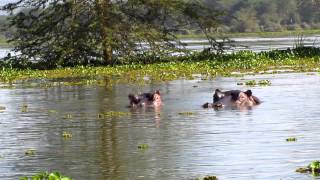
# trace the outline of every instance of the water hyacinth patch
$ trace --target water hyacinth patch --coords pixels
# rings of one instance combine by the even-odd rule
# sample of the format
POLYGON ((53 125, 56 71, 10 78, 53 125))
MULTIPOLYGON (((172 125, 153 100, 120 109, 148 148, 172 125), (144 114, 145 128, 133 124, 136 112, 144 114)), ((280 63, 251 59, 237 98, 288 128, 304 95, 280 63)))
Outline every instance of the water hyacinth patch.
POLYGON ((28 105, 22 105, 21 112, 28 112, 28 105))
POLYGON ((65 114, 67 115, 63 116, 63 119, 72 119, 73 117, 73 115, 71 114, 65 114))
POLYGON ((313 161, 306 167, 299 168, 295 171, 297 172, 302 173, 310 173, 314 176, 319 176, 320 174, 320 161, 316 160, 314 161, 313 161))
POLYGON ((286 141, 288 142, 292 142, 297 141, 297 138, 293 137, 289 137, 291 138, 287 138, 286 141))
POLYGON ((257 85, 257 82, 255 80, 252 80, 245 82, 245 85, 249 86, 253 86, 257 85))
POLYGON ((19 180, 73 180, 69 177, 61 175, 59 172, 51 172, 53 173, 45 172, 40 172, 42 173, 38 173, 30 177, 24 176, 19 178, 19 180))
MULTIPOLYGON (((254 72, 258 73, 262 71, 266 73, 270 70, 283 69, 289 69, 296 72, 304 72, 313 71, 319 67, 320 57, 320 50, 315 48, 298 48, 290 50, 276 50, 268 52, 255 53, 250 51, 244 51, 228 54, 215 54, 203 52, 197 52, 193 53, 188 56, 176 57, 167 57, 167 58, 152 64, 138 64, 134 62, 120 65, 99 67, 87 67, 81 66, 70 68, 62 68, 51 70, 33 70, 29 69, 21 70, 9 68, 3 68, 0 72, 0 81, 7 83, 19 82, 38 79, 46 80, 53 79, 75 79, 75 81, 62 83, 68 86, 88 85, 93 86, 111 86, 117 83, 128 83, 141 84, 153 82, 160 82, 173 80, 181 78, 186 79, 194 79, 194 74, 201 74, 201 79, 208 79, 218 76, 231 76, 233 71, 243 73, 250 72, 254 72)), ((47 86, 41 82, 43 87, 61 86, 61 83, 51 83, 47 86)))
POLYGON ((102 118, 107 118, 118 117, 127 116, 131 114, 128 112, 119 112, 113 111, 109 111, 107 112, 102 113, 104 114, 100 114, 101 119, 102 118))
POLYGON ((270 86, 271 84, 272 83, 268 80, 261 80, 257 83, 261 86, 270 86))
POLYGON ((197 114, 193 112, 192 112, 180 112, 177 114, 184 116, 192 116, 197 114))
POLYGON ((202 178, 198 178, 195 180, 217 180, 219 179, 215 176, 206 176, 202 178))
POLYGON ((149 145, 147 144, 140 144, 139 146, 138 144, 138 149, 145 150, 149 148, 149 145))
POLYGON ((25 151, 25 155, 28 156, 36 155, 35 154, 35 150, 33 149, 29 149, 25 151))
POLYGON ((72 138, 72 134, 69 132, 64 131, 62 134, 62 135, 64 139, 68 139, 72 138))

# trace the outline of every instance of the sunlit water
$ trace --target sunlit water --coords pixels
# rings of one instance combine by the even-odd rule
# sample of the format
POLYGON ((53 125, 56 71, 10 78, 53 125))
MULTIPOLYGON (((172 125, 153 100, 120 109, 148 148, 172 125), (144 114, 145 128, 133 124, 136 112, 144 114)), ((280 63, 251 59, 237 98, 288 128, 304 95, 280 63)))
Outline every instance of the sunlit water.
POLYGON ((310 175, 297 173, 295 169, 308 165, 312 160, 319 160, 320 134, 320 85, 320 76, 316 73, 311 75, 298 73, 296 74, 264 75, 248 76, 242 78, 219 78, 212 80, 179 80, 161 84, 153 84, 144 86, 118 85, 111 87, 80 87, 82 86, 43 88, 23 88, 18 85, 16 89, 0 89, 0 105, 7 107, 0 115, 0 179, 17 179, 22 175, 29 175, 42 171, 58 171, 77 180, 132 179, 193 179, 213 174, 220 179, 261 179, 265 180, 276 179, 310 179, 310 175), (250 88, 264 103, 250 110, 227 109, 216 111, 212 109, 201 109, 203 102, 212 101, 212 93, 217 87, 224 90, 237 89, 245 90, 250 88), (164 106, 156 109, 152 108, 133 110, 126 107, 128 103, 127 94, 133 92, 146 92, 158 89, 162 92, 164 106), (272 82, 272 86, 260 87, 237 86, 237 82, 243 82, 252 79, 258 80, 267 79, 272 82), (110 111, 129 112, 128 116, 100 119, 97 114, 110 111), (28 149, 35 149, 35 155, 31 156, 24 155, 28 149), (149 144, 149 149, 139 150, 137 146, 141 144, 149 144), (63 132, 73 133, 69 140, 62 137, 63 132), (297 142, 286 142, 287 137, 297 137, 297 142), (180 112, 194 112, 191 116, 179 115, 180 112), (28 106, 28 112, 21 112, 23 104, 28 106), (69 114, 69 118, 64 118, 69 114))

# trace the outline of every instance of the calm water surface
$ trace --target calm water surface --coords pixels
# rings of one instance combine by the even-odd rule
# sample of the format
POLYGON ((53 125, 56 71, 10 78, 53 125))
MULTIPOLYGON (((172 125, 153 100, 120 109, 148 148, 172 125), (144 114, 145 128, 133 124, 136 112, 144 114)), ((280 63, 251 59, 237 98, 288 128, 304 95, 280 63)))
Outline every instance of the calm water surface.
MULTIPOLYGON (((315 47, 319 47, 320 39, 320 35, 309 35, 307 36, 299 37, 295 36, 273 37, 269 38, 255 37, 233 38, 229 38, 233 43, 233 47, 227 50, 227 52, 235 52, 243 50, 250 50, 254 52, 268 51, 278 49, 283 50, 289 48, 293 48, 299 43, 304 46, 308 47, 311 46, 315 47)), ((198 51, 202 50, 206 48, 210 47, 208 41, 205 39, 182 39, 181 41, 186 44, 186 49, 198 51)), ((0 58, 4 57, 10 52, 10 48, 0 48, 0 58)), ((15 54, 11 52, 11 56, 15 54)))
POLYGON ((179 80, 161 84, 153 84, 145 86, 117 85, 110 88, 103 87, 61 86, 50 88, 25 88, 18 86, 14 89, 0 89, 0 105, 7 107, 0 115, 0 179, 17 179, 22 175, 30 175, 40 171, 58 171, 77 180, 132 179, 192 179, 209 175, 215 175, 221 179, 257 179, 270 180, 313 179, 307 174, 295 173, 296 168, 305 166, 313 160, 319 160, 320 134, 320 85, 320 78, 318 74, 296 73, 292 74, 246 76, 242 78, 219 78, 212 80, 179 80), (264 101, 261 105, 249 110, 228 109, 216 111, 212 109, 201 109, 203 102, 211 101, 213 89, 220 88, 225 90, 236 89, 246 90, 250 87, 236 86, 237 82, 251 80, 269 79, 273 86, 261 87, 251 87, 253 93, 264 101), (136 110, 125 108, 128 104, 127 94, 131 92, 140 92, 149 91, 160 88, 165 105, 158 109, 151 108, 136 110), (129 112, 128 116, 99 119, 98 114, 109 111, 129 112), (61 134, 66 131, 72 133, 73 137, 65 140, 61 134), (35 149, 35 156, 25 156, 25 150, 35 149), (148 150, 140 150, 136 147, 140 144, 149 144, 148 150), (178 112, 195 112, 192 116, 179 115, 178 112), (298 142, 286 142, 287 137, 296 137, 298 142), (28 105, 28 112, 21 112, 22 105, 28 105), (69 119, 64 118, 68 113, 73 117, 69 119))

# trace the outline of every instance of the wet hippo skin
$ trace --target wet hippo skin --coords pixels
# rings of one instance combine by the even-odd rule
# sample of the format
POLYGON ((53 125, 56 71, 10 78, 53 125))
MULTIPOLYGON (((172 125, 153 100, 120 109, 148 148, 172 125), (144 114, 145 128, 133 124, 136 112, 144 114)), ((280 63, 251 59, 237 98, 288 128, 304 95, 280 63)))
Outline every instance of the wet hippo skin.
POLYGON ((203 108, 213 108, 232 107, 249 107, 257 105, 261 103, 261 101, 257 97, 252 95, 252 91, 251 90, 243 91, 238 90, 222 91, 220 89, 216 89, 213 95, 213 103, 207 103, 203 104, 203 108))
POLYGON ((130 104, 130 107, 135 107, 152 106, 160 106, 162 104, 160 92, 161 91, 157 90, 151 93, 144 93, 136 95, 132 94, 129 94, 128 96, 130 104))

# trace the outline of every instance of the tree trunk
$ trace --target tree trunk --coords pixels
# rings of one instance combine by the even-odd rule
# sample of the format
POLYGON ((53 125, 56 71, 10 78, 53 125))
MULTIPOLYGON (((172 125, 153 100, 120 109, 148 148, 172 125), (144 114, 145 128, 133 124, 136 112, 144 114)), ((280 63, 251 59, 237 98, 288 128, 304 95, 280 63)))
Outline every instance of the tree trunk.
POLYGON ((104 42, 103 49, 103 59, 105 64, 109 65, 113 63, 113 59, 112 55, 113 57, 112 47, 108 45, 105 43, 104 42))
POLYGON ((108 65, 113 63, 113 59, 112 55, 113 55, 112 47, 110 46, 110 42, 109 42, 111 38, 109 36, 111 35, 107 32, 107 28, 109 28, 109 18, 108 13, 110 2, 110 0, 96 0, 97 7, 98 21, 99 25, 100 23, 100 33, 102 41, 103 41, 102 46, 104 64, 106 64, 108 65))

